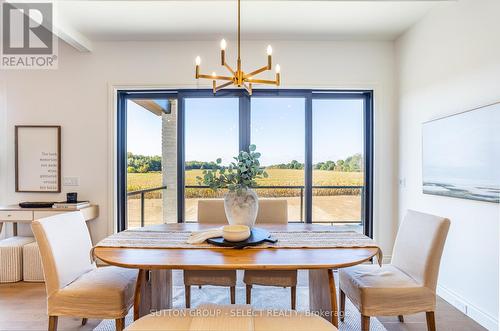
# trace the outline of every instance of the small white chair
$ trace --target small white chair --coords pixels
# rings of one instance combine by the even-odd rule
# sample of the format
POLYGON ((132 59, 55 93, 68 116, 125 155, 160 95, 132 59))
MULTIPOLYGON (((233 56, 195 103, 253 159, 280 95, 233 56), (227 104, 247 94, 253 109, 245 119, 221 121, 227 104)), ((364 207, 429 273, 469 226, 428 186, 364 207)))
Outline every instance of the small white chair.
POLYGON ((271 311, 254 310, 248 305, 235 305, 229 306, 221 305, 208 304, 201 305, 196 309, 164 310, 142 317, 126 328, 126 331, 230 331, 303 331, 307 330, 322 331, 337 331, 336 327, 326 320, 318 316, 301 312, 291 311, 285 312, 281 311, 278 313, 271 311))
POLYGON ((340 270, 340 317, 342 321, 345 309, 345 297, 346 295, 361 313, 362 331, 369 331, 370 316, 398 316, 400 322, 404 322, 403 315, 426 312, 428 331, 435 331, 435 325, 434 314, 436 302, 436 289, 440 263, 441 258, 450 223, 448 219, 410 210, 400 226, 393 251, 391 264, 380 267, 376 265, 360 265, 340 270))
POLYGON ((43 268, 39 248, 37 242, 33 242, 23 246, 23 280, 26 282, 44 282, 43 268))
POLYGON ((8 283, 21 281, 23 278, 23 246, 28 244, 36 240, 32 237, 27 237, 15 236, 0 241, 0 283, 8 283))
POLYGON ((87 318, 116 319, 116 330, 121 331, 124 327, 124 319, 133 304, 135 287, 137 276, 137 271, 115 267, 105 267, 97 268, 90 255, 92 247, 91 240, 83 215, 79 212, 64 213, 34 221, 31 226, 39 246, 45 278, 47 295, 47 307, 49 318, 49 331, 56 330, 57 326, 58 316, 73 316, 82 318, 82 324, 86 323, 87 318))

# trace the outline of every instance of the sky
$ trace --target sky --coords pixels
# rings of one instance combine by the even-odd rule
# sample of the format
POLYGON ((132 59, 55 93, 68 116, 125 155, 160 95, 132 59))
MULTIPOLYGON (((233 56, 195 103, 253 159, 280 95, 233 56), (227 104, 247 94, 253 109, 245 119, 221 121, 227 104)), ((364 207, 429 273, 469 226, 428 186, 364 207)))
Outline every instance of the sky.
POLYGON ((499 104, 467 112, 423 124, 423 175, 425 182, 429 182, 473 186, 500 187, 500 104, 499 104))
MULTIPOLYGON (((304 136, 305 100, 301 98, 252 98, 251 103, 251 141, 262 155, 260 164, 267 165, 289 162, 293 159, 304 163, 304 136)), ((239 110, 237 98, 191 98, 185 100, 186 140, 186 160, 213 161, 221 157, 224 163, 230 162, 238 152, 238 120, 239 110)), ((313 100, 313 163, 330 160, 336 161, 363 151, 363 105, 361 100, 313 100)), ((130 153, 146 155, 161 155, 161 118, 129 101, 128 108, 127 148, 130 153)))

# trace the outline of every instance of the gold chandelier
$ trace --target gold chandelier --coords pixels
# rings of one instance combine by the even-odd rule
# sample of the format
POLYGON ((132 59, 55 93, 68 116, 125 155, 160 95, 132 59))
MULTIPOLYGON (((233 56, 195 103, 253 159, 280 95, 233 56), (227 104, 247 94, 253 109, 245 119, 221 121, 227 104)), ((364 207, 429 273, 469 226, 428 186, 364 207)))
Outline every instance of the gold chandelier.
POLYGON ((231 76, 219 76, 214 72, 210 75, 200 74, 200 69, 201 59, 198 55, 195 60, 196 64, 195 78, 198 79, 202 78, 212 80, 213 91, 214 95, 218 91, 224 88, 232 85, 245 88, 249 95, 252 95, 252 84, 257 84, 280 85, 280 68, 279 64, 275 67, 276 76, 275 80, 254 79, 254 76, 272 69, 272 47, 269 45, 267 49, 268 60, 266 65, 247 74, 242 69, 240 53, 240 0, 237 0, 238 8, 237 13, 238 17, 237 32, 237 71, 233 70, 231 66, 226 62, 225 55, 227 44, 223 38, 220 43, 221 51, 221 65, 225 67, 231 74, 231 76), (218 80, 225 81, 227 82, 217 85, 218 80))

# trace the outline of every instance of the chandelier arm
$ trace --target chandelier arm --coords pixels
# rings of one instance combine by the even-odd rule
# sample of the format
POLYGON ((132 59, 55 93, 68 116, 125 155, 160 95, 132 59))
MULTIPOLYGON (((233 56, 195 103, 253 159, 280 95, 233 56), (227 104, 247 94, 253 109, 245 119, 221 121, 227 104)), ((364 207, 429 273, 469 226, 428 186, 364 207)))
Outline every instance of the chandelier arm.
POLYGON ((227 82, 225 83, 215 87, 215 91, 219 91, 220 89, 224 88, 233 84, 233 82, 227 82))
POLYGON ((279 82, 276 80, 271 80, 253 79, 245 79, 245 82, 252 83, 262 84, 275 85, 279 85, 279 82))
POLYGON ((269 70, 268 66, 263 66, 265 67, 262 67, 254 71, 244 75, 244 79, 249 78, 265 71, 269 70))
POLYGON ((224 66, 230 71, 233 76, 237 76, 236 75, 235 71, 230 67, 232 66, 230 66, 226 63, 224 63, 224 66))
POLYGON ((203 74, 199 74, 199 78, 201 78, 213 80, 219 80, 234 81, 234 77, 224 76, 216 76, 203 74))
POLYGON ((251 83, 248 85, 244 83, 243 86, 249 95, 252 95, 252 85, 251 83))

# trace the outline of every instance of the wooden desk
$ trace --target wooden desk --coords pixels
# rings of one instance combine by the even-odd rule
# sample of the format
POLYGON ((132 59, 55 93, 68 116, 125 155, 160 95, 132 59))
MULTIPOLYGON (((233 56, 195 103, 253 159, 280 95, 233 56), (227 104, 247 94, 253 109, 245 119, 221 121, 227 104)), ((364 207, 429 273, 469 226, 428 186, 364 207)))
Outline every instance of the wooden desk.
MULTIPOLYGON (((46 217, 52 216, 57 214, 71 212, 76 210, 49 208, 22 208, 17 205, 11 205, 7 206, 0 206, 0 233, 4 223, 13 223, 13 232, 14 236, 17 236, 17 229, 18 223, 30 223, 35 220, 46 217)), ((92 220, 98 217, 99 213, 98 205, 92 205, 90 206, 79 209, 82 213, 86 221, 92 220)))
MULTIPOLYGON (((378 253, 378 249, 374 247, 352 248, 254 248, 241 250, 218 248, 209 249, 155 248, 141 249, 137 248, 95 247, 94 256, 109 264, 122 267, 140 269, 136 294, 134 317, 138 318, 150 309, 160 309, 171 308, 171 269, 198 270, 235 270, 239 269, 264 270, 288 270, 309 269, 310 311, 323 312, 322 316, 331 321, 336 327, 338 323, 338 315, 336 293, 332 269, 351 266, 359 264, 372 258, 378 253), (145 300, 140 296, 147 291, 146 296, 156 293, 163 293, 162 297, 168 299, 164 306, 151 307, 151 298, 145 300), (164 274, 154 276, 149 285, 145 284, 147 270, 159 271, 164 274), (157 282, 157 286, 163 282, 163 288, 151 289, 153 280, 157 282)), ((321 225, 303 224, 291 224, 283 226, 266 226, 259 223, 260 227, 298 230, 324 229, 329 228, 321 225)), ((193 231, 208 227, 198 224, 166 224, 153 226, 172 230, 193 231)))

